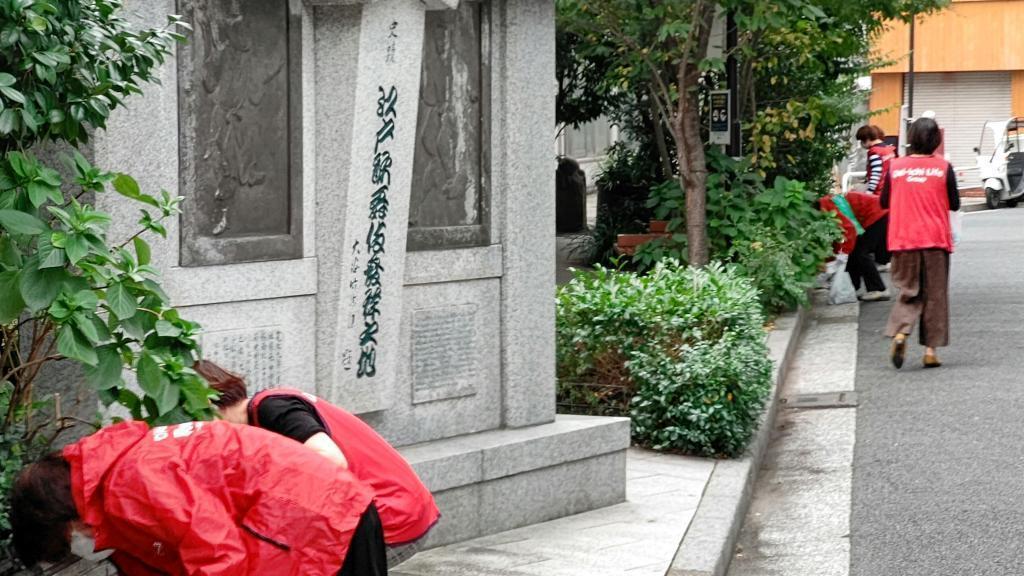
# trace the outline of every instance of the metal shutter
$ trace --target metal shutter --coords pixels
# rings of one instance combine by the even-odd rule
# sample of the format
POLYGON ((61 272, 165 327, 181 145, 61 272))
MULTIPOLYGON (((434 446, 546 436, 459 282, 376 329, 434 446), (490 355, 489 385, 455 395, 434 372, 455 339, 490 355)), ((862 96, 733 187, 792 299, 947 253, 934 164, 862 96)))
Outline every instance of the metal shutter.
MULTIPOLYGON (((913 110, 915 117, 928 110, 936 112, 936 120, 945 131, 945 153, 956 169, 975 167, 975 155, 972 149, 979 144, 983 127, 986 121, 1009 119, 1012 115, 1010 74, 1006 72, 956 72, 952 73, 915 73, 915 93, 913 110)), ((962 189, 982 186, 976 172, 969 172, 967 177, 959 184, 962 189)), ((905 80, 904 85, 904 103, 907 99, 907 84, 905 80)))

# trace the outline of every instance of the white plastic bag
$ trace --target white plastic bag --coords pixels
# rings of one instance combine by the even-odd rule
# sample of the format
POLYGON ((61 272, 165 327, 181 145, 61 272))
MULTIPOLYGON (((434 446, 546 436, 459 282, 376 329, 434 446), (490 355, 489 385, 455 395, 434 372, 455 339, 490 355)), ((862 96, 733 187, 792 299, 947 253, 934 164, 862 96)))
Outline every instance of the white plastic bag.
POLYGON ((851 279, 849 273, 845 271, 838 271, 833 277, 829 292, 828 302, 833 305, 854 303, 857 302, 857 295, 851 279))
POLYGON ((954 245, 959 245, 962 238, 962 229, 963 211, 950 211, 949 216, 951 231, 954 245))

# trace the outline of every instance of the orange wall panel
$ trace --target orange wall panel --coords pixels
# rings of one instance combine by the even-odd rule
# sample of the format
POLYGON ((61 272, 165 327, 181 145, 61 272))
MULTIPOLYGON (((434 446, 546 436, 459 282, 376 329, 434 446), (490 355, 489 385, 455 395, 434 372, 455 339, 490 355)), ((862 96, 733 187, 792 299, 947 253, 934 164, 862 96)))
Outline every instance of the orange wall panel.
POLYGON ((899 134, 899 126, 900 108, 903 98, 903 73, 889 73, 887 74, 872 74, 872 88, 869 105, 871 112, 884 111, 870 118, 869 122, 880 127, 889 135, 899 134))
MULTIPOLYGON (((960 0, 943 11, 918 19, 915 34, 915 71, 924 72, 1024 70, 1024 52, 1020 40, 1024 24, 1024 0, 988 0, 966 1, 960 0)), ((909 38, 909 25, 901 23, 891 23, 875 42, 876 56, 897 61, 878 72, 905 72, 908 68, 909 38)))
POLYGON ((1012 113, 1016 116, 1020 117, 1024 117, 1024 70, 1018 70, 1011 74, 1012 113))

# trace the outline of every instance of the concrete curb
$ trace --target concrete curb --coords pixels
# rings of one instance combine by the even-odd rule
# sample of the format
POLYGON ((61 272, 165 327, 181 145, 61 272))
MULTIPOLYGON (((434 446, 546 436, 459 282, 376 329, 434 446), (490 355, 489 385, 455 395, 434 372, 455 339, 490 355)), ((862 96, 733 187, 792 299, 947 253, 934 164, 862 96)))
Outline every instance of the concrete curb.
POLYGON ((778 391, 784 383, 808 315, 808 307, 802 307, 796 312, 782 316, 776 322, 776 329, 768 337, 769 354, 775 364, 772 387, 760 425, 745 456, 737 460, 724 460, 717 462, 706 486, 698 508, 679 546, 666 576, 725 576, 731 560, 737 539, 749 506, 758 472, 769 443, 778 408, 778 391))
POLYGON ((973 203, 971 204, 964 204, 961 208, 962 212, 967 213, 977 212, 984 211, 989 209, 985 203, 973 203))

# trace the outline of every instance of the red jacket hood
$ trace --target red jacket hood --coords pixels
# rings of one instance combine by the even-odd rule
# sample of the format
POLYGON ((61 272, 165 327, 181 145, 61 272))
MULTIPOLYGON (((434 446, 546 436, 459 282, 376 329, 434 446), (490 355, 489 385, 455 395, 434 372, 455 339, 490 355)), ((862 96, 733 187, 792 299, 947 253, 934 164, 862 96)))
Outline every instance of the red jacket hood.
POLYGON ((149 426, 143 422, 129 421, 111 426, 64 448, 63 457, 70 463, 72 474, 72 491, 76 507, 83 521, 94 526, 99 525, 102 517, 102 497, 100 491, 103 480, 107 473, 120 458, 146 436, 149 426))

